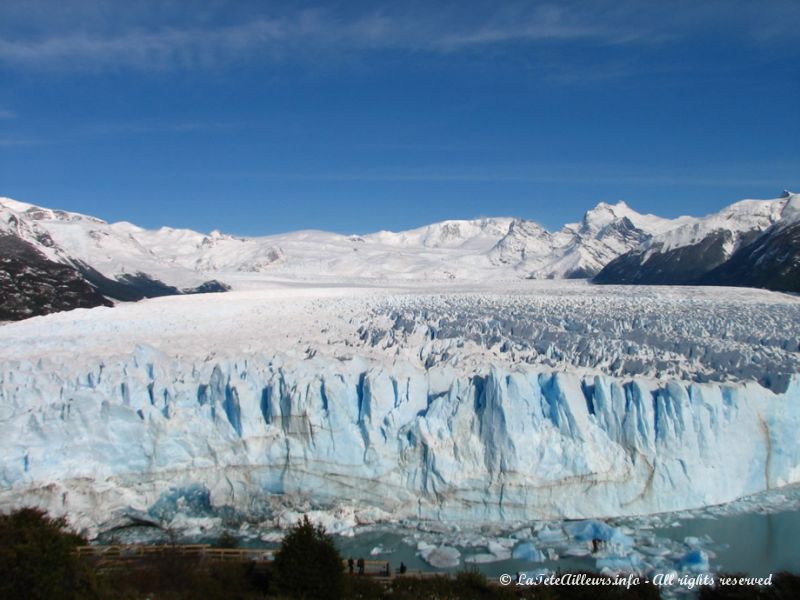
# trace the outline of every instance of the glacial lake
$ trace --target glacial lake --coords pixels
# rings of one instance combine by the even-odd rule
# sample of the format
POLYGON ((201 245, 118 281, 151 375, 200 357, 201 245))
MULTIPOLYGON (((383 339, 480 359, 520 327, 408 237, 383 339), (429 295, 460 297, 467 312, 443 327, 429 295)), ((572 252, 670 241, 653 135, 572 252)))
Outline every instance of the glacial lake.
MULTIPOLYGON (((477 569, 489 577, 498 577, 503 574, 582 571, 633 572, 649 575, 674 572, 680 575, 711 573, 740 573, 755 577, 763 577, 782 571, 800 572, 800 484, 734 501, 730 504, 695 510, 646 516, 578 521, 522 522, 478 526, 409 521, 360 526, 333 537, 343 556, 390 563, 395 572, 402 561, 410 571, 453 573, 466 568, 477 569), (444 548, 444 555, 452 560, 449 566, 425 554, 433 548, 444 548), (537 555, 536 560, 511 558, 510 554, 524 546, 537 555), (587 528, 608 540, 594 551, 592 541, 595 534, 577 535, 587 528)), ((241 547, 277 549, 281 531, 257 526, 249 526, 229 533, 239 537, 241 547)), ((103 534, 99 543, 166 543, 163 530, 131 528, 120 535, 103 534)), ((179 536, 181 543, 214 543, 221 532, 215 528, 202 533, 179 536)), ((336 521, 328 522, 329 531, 335 529, 336 521)))
MULTIPOLYGON (((532 543, 546 553, 558 553, 558 559, 535 562, 513 559, 471 563, 470 557, 487 553, 486 542, 507 540, 529 524, 519 524, 513 529, 504 531, 488 528, 437 533, 425 530, 425 526, 400 528, 384 525, 364 528, 351 537, 337 536, 337 543, 344 557, 389 561, 394 571, 402 561, 411 571, 452 572, 474 567, 491 578, 506 573, 552 571, 572 572, 580 570, 599 571, 610 560, 624 561, 634 555, 641 557, 640 566, 644 572, 713 573, 742 573, 756 578, 783 571, 800 572, 800 487, 794 486, 777 492, 771 492, 738 501, 728 505, 678 513, 669 513, 645 517, 601 520, 606 524, 626 534, 633 542, 630 546, 601 545, 597 553, 592 553, 592 542, 569 539, 542 544, 534 532, 543 528, 553 530, 568 523, 531 523, 532 543), (419 543, 455 547, 460 553, 460 565, 447 568, 434 568, 420 557, 419 543), (701 550, 708 558, 708 569, 701 565, 687 565, 684 559, 693 550, 701 550)), ((517 539, 516 544, 526 541, 517 539)))

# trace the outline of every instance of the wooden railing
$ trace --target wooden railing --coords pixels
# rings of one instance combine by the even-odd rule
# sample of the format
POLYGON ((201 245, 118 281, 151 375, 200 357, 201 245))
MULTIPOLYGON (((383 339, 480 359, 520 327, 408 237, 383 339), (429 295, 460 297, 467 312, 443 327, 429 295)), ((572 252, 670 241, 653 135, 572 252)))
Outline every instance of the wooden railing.
POLYGON ((75 554, 80 557, 95 558, 107 560, 123 560, 165 555, 222 561, 270 561, 273 557, 273 551, 268 549, 254 548, 214 548, 206 544, 196 544, 194 545, 122 545, 100 546, 80 546, 75 549, 75 554))

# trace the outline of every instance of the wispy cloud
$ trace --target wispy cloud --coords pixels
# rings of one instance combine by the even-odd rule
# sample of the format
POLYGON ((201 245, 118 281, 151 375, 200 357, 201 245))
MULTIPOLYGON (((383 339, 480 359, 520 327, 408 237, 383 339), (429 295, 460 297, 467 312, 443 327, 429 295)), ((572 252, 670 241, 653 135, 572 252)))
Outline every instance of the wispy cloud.
MULTIPOLYGON (((768 3, 719 1, 661 3, 645 0, 592 0, 549 2, 526 2, 517 0, 491 4, 482 0, 430 4, 374 2, 357 9, 350 3, 326 2, 325 7, 294 9, 267 3, 243 3, 218 0, 190 4, 174 0, 122 3, 111 0, 73 0, 68 10, 51 0, 11 0, 0 4, 0 66, 31 69, 98 69, 131 68, 144 71, 161 71, 224 66, 245 61, 274 62, 299 61, 325 63, 359 53, 380 50, 428 53, 441 56, 487 50, 517 49, 521 46, 540 46, 546 50, 580 43, 585 47, 672 44, 724 31, 740 43, 774 44, 795 35, 800 25, 800 5, 794 0, 772 0, 768 3)), ((774 45, 772 52, 792 52, 793 45, 774 45)))
POLYGON ((497 10, 485 18, 479 15, 464 19, 448 11, 403 13, 375 9, 367 13, 342 15, 330 10, 307 9, 277 16, 253 15, 241 21, 221 25, 216 22, 161 24, 156 14, 150 23, 140 19, 126 27, 119 24, 81 28, 64 29, 52 25, 39 34, 24 36, 14 35, 12 30, 0 31, 0 63, 20 67, 101 68, 122 66, 150 70, 222 65, 243 60, 292 60, 310 55, 330 57, 338 52, 384 49, 449 53, 488 45, 584 41, 604 44, 624 43, 644 39, 641 30, 628 24, 598 21, 588 12, 544 4, 532 6, 510 4, 513 9, 497 10))
POLYGON ((267 45, 283 37, 279 27, 267 21, 259 21, 245 25, 214 30, 190 29, 166 29, 155 31, 134 31, 112 36, 83 32, 42 38, 23 40, 0 39, 0 60, 14 66, 91 68, 114 66, 125 66, 148 69, 163 69, 175 67, 189 67, 214 64, 232 59, 241 54, 252 50, 258 45, 267 45))
POLYGON ((0 120, 5 119, 12 119, 17 117, 15 116, 17 116, 15 112, 5 108, 1 107, 0 108, 0 120))

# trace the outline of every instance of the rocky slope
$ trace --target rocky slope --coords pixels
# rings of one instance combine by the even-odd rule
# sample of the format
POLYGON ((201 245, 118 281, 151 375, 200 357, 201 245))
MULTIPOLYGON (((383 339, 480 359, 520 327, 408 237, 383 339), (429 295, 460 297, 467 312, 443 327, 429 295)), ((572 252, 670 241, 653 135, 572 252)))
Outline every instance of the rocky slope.
POLYGON ((70 266, 49 260, 32 245, 15 236, 0 234, 0 321, 11 321, 23 319, 33 316, 77 308, 89 308, 97 306, 111 306, 111 302, 106 298, 82 276, 81 272, 70 266))
POLYGON ((685 218, 683 223, 649 239, 637 247, 613 259, 595 276, 594 281, 601 284, 722 285, 757 287, 787 291, 797 291, 797 264, 800 259, 796 237, 795 207, 800 201, 800 195, 785 192, 781 198, 768 201, 745 200, 734 204, 717 213, 701 218, 685 218))

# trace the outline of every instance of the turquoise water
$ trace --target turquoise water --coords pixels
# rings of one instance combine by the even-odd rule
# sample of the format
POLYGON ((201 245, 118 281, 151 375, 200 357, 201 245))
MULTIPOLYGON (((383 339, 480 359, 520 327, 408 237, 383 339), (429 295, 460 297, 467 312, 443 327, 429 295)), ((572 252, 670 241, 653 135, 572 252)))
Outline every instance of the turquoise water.
MULTIPOLYGON (((597 571, 610 564, 613 571, 633 571, 649 574, 673 571, 701 573, 742 573, 757 578, 784 570, 800 574, 800 485, 741 499, 728 505, 698 510, 641 517, 605 520, 627 542, 620 545, 608 544, 593 555, 591 542, 575 540, 564 534, 560 539, 537 535, 543 528, 562 531, 562 522, 534 522, 511 525, 465 526, 437 523, 385 524, 359 527, 349 536, 335 536, 336 542, 345 558, 387 561, 395 571, 402 561, 410 571, 453 572, 472 567, 491 577, 520 572, 533 573, 543 570, 568 572, 597 571), (546 556, 539 562, 510 559, 473 563, 468 560, 471 556, 484 555, 503 546, 508 550, 528 540, 546 556), (461 553, 458 565, 447 568, 435 568, 420 557, 420 544, 453 547, 461 553), (686 557, 694 551, 701 552, 709 564, 686 565, 686 557)), ((99 543, 168 543, 164 530, 133 528, 124 531, 108 532, 99 539, 99 543)), ((242 547, 277 548, 278 543, 266 543, 264 539, 276 539, 277 531, 256 527, 238 531, 242 547)), ((198 536, 180 536, 180 543, 214 543, 221 532, 214 529, 198 536)))
POLYGON ((707 535, 712 539, 717 558, 711 561, 711 566, 725 572, 740 572, 759 577, 784 570, 800 574, 800 510, 769 514, 745 514, 731 515, 714 519, 699 518, 682 521, 680 525, 664 529, 663 533, 675 539, 683 539, 689 536, 701 537, 707 535))
MULTIPOLYGON (((643 553, 643 546, 664 548, 666 556, 653 570, 669 570, 669 565, 678 571, 680 556, 691 550, 692 537, 700 540, 701 548, 708 554, 710 571, 721 573, 740 573, 761 577, 784 570, 800 573, 800 510, 794 509, 770 514, 753 513, 725 514, 718 516, 704 515, 688 518, 684 515, 659 515, 655 526, 645 520, 642 529, 635 529, 642 522, 608 521, 624 528, 636 542, 630 551, 643 553)), ((385 526, 351 536, 337 538, 337 544, 345 557, 389 561, 395 570, 402 561, 410 570, 452 572, 468 568, 475 568, 493 578, 505 573, 528 572, 544 569, 572 572, 579 570, 598 570, 597 559, 605 556, 608 552, 582 557, 563 556, 563 552, 581 545, 573 541, 567 541, 555 548, 562 557, 535 563, 511 559, 479 564, 465 563, 463 558, 481 552, 480 548, 459 545, 452 534, 435 535, 418 533, 412 530, 394 531, 385 526), (418 554, 415 535, 431 543, 452 545, 461 551, 462 560, 458 567, 439 569, 429 566, 418 554), (379 554, 370 554, 377 546, 386 551, 379 554)), ((460 538, 470 538, 469 534, 459 534, 460 538)))

